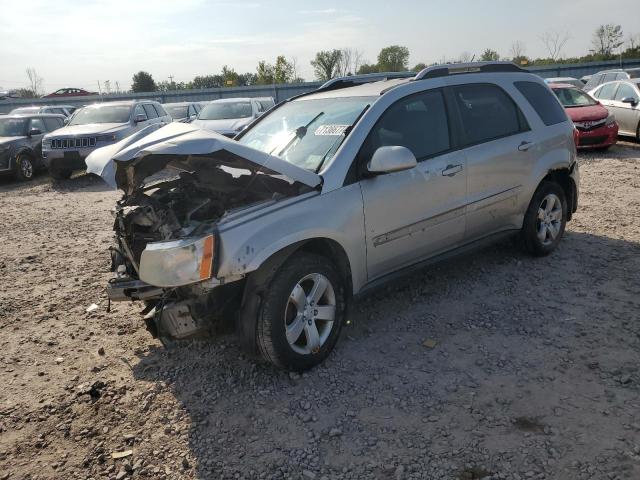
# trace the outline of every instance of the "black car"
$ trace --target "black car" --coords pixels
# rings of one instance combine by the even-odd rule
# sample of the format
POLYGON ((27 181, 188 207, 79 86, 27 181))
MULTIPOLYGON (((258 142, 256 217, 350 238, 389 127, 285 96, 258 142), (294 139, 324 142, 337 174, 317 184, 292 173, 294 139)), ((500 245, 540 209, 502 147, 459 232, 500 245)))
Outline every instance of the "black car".
POLYGON ((34 114, 32 115, 9 115, 0 117, 0 174, 12 174, 21 180, 30 180, 37 169, 44 168, 42 160, 42 138, 46 134, 64 126, 64 116, 52 114, 34 114))

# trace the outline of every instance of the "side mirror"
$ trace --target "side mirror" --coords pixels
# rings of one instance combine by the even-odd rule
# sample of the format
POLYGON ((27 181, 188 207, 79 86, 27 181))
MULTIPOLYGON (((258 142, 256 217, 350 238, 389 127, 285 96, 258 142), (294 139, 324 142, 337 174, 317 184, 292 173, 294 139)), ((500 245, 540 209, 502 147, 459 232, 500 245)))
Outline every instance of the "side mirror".
POLYGON ((28 136, 34 136, 42 134, 41 130, 36 128, 31 128, 28 133, 28 136))
POLYGON ((142 114, 137 114, 134 118, 134 122, 137 123, 142 122, 147 120, 147 119, 146 115, 142 114))
POLYGON ((368 171, 374 174, 379 174, 388 173, 406 170, 413 168, 417 165, 417 161, 414 155, 408 148, 401 146, 385 146, 377 148, 367 166, 368 171))
POLYGON ((69 123, 70 119, 70 117, 66 117, 63 121, 63 124, 66 125, 69 123))
POLYGON ((634 97, 626 97, 621 100, 623 104, 624 103, 629 104, 633 106, 636 106, 638 103, 638 99, 637 99, 634 97))

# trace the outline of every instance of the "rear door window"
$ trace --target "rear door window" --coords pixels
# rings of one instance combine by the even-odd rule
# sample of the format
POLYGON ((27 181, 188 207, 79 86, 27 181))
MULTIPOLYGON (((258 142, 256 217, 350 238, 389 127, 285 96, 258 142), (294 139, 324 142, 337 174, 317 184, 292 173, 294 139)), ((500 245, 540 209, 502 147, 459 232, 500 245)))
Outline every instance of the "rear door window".
POLYGON ((605 85, 599 90, 597 99, 598 98, 602 100, 612 100, 615 96, 616 91, 618 84, 616 83, 610 83, 605 85))
POLYGON ((169 115, 163 107, 159 104, 153 104, 153 108, 154 107, 156 111, 158 116, 161 117, 167 116, 169 115))
POLYGON ((158 114, 154 108, 155 107, 151 104, 142 104, 148 119, 158 118, 158 114))
POLYGON ((541 85, 535 82, 522 81, 513 83, 531 105, 546 126, 562 123, 567 120, 567 116, 563 108, 555 97, 553 93, 541 85))
POLYGON ((524 117, 515 103, 500 87, 490 84, 470 84, 452 87, 452 88, 466 138, 465 145, 471 145, 481 143, 519 133, 528 129, 524 117))

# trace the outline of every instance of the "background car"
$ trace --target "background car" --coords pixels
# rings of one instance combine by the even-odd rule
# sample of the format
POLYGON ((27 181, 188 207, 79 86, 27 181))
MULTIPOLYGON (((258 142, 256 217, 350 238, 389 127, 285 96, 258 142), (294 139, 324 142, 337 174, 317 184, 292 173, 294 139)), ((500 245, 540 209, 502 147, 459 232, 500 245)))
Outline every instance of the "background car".
POLYGON ((202 108, 201 104, 198 102, 178 102, 176 103, 168 103, 162 104, 166 111, 170 114, 174 121, 189 123, 195 119, 202 108))
POLYGON ((549 85, 560 101, 577 130, 576 147, 581 148, 598 148, 605 149, 616 143, 618 132, 618 125, 614 116, 596 100, 580 89, 568 84, 559 83, 549 85))
POLYGON ((53 179, 68 179, 74 170, 86 168, 84 160, 93 150, 114 143, 151 124, 157 124, 166 125, 172 121, 170 116, 164 109, 160 103, 153 101, 123 101, 90 105, 75 112, 65 127, 50 135, 45 136, 43 143, 43 159, 53 179))
POLYGON ((544 81, 548 84, 569 84, 581 89, 586 85, 580 80, 572 77, 552 77, 550 78, 545 78, 544 81))
POLYGON ((43 98, 54 97, 68 97, 81 96, 98 95, 98 92, 90 92, 80 88, 63 88, 58 90, 47 95, 44 95, 43 98))
POLYGON ((594 97, 615 116, 619 126, 619 134, 622 135, 635 137, 637 141, 640 141, 640 78, 629 79, 631 80, 609 82, 589 92, 594 97))
POLYGON ((30 180, 38 169, 43 167, 42 158, 42 139, 45 134, 56 130, 64 126, 64 116, 49 114, 35 114, 27 115, 8 115, 0 117, 0 174, 12 174, 22 180, 30 180))
POLYGON ((21 107, 14 109, 9 113, 14 114, 27 114, 46 113, 62 115, 68 117, 75 111, 77 107, 70 106, 64 105, 55 105, 51 106, 37 106, 21 107))
POLYGON ((608 70, 598 72, 590 77, 584 88, 585 91, 590 91, 594 89, 599 85, 612 81, 636 78, 640 77, 640 68, 608 70))
POLYGON ((231 98, 227 99, 221 99, 213 101, 204 107, 193 122, 193 124, 201 128, 219 133, 230 138, 232 138, 244 129, 255 119, 261 115, 273 105, 273 99, 265 98, 231 98))

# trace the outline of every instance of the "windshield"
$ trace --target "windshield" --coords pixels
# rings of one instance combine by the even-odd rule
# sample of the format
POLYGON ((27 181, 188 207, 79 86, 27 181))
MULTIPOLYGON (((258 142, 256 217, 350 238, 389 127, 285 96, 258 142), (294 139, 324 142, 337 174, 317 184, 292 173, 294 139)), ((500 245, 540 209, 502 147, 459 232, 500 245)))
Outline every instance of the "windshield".
POLYGON ((596 105, 597 101, 584 92, 574 88, 553 88, 554 92, 557 96, 563 106, 567 108, 596 105))
POLYGON ((172 118, 182 118, 187 117, 187 110, 188 106, 186 105, 164 105, 165 108, 168 112, 172 118))
POLYGON ((215 120, 232 119, 247 118, 252 116, 252 108, 250 102, 212 102, 203 108, 198 117, 200 120, 215 120))
POLYGON ((302 100, 294 101, 283 105, 267 116, 237 141, 241 143, 261 151, 271 154, 300 167, 318 172, 324 161, 331 158, 360 114, 376 99, 372 97, 352 97, 350 98, 337 98, 302 100))
POLYGON ((28 120, 23 118, 11 118, 1 119, 0 117, 0 137, 24 136, 26 128, 26 124, 28 120))
POLYGON ((70 125, 80 125, 98 123, 125 123, 129 122, 131 107, 130 105, 105 105, 101 106, 91 106, 83 108, 76 112, 69 124, 70 125))

